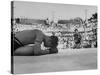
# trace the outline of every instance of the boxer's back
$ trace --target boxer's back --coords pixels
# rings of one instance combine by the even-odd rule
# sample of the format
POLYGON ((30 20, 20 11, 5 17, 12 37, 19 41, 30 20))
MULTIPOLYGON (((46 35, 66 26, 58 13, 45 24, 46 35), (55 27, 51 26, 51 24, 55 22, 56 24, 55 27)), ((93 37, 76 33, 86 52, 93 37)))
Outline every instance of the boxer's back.
POLYGON ((34 42, 36 39, 36 38, 39 40, 44 39, 42 37, 43 35, 42 31, 38 30, 23 30, 25 31, 18 32, 15 36, 21 43, 25 45, 30 44, 34 44, 34 42), (40 37, 41 37, 42 38, 40 38, 40 37), (38 39, 38 38, 39 38, 39 39, 38 39))

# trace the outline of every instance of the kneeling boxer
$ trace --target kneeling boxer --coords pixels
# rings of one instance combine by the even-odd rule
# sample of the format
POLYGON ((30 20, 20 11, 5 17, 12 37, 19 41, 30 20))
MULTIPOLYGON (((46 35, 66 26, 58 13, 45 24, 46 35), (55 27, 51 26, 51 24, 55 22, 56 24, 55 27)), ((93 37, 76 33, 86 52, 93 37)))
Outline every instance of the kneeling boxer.
POLYGON ((13 55, 42 55, 47 54, 58 53, 58 51, 57 47, 58 44, 56 43, 59 41, 56 41, 55 43, 56 45, 54 45, 54 41, 55 40, 51 37, 49 36, 47 36, 41 31, 36 29, 34 30, 26 30, 19 32, 15 34, 13 40, 12 38, 13 44, 12 48, 13 47, 12 49, 13 53, 12 51, 13 55), (44 43, 44 46, 48 48, 49 49, 43 50, 41 48, 41 44, 44 43))

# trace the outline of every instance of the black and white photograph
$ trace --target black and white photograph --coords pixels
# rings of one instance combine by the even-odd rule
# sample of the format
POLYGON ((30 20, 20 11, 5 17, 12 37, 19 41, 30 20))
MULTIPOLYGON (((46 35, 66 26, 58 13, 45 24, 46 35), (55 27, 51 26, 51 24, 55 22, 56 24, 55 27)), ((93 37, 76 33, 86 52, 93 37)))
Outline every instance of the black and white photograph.
POLYGON ((97 6, 89 5, 83 5, 65 4, 40 2, 16 1, 11 1, 11 73, 14 74, 20 74, 37 73, 54 72, 71 71, 90 70, 97 69, 98 65, 97 64, 97 56, 98 50, 97 52, 98 44, 97 38, 98 32, 97 34, 98 28, 97 30, 98 24, 98 17, 97 6))

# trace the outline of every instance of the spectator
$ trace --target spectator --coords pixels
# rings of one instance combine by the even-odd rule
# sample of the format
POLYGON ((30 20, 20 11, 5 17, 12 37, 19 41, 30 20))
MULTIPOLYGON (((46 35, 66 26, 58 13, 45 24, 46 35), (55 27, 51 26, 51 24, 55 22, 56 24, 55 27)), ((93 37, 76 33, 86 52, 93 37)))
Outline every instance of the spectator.
POLYGON ((80 48, 81 42, 81 36, 78 31, 78 29, 73 30, 75 31, 74 36, 73 34, 74 38, 74 44, 75 42, 74 47, 75 48, 80 48))

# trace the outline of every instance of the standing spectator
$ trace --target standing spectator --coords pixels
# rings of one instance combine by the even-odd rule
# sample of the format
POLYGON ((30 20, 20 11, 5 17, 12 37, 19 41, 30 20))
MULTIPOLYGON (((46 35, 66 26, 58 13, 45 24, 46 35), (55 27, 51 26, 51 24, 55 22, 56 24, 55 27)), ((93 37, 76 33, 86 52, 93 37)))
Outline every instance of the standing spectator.
POLYGON ((48 17, 45 21, 45 24, 48 28, 49 26, 49 21, 48 17))
POLYGON ((75 31, 74 36, 73 34, 74 40, 74 44, 75 42, 74 47, 75 48, 80 48, 81 42, 81 38, 82 38, 79 32, 78 33, 78 29, 73 30, 75 31))
POLYGON ((66 47, 69 48, 69 38, 68 36, 66 43, 66 47))
POLYGON ((93 35, 93 39, 94 47, 97 47, 97 29, 92 29, 93 35))

